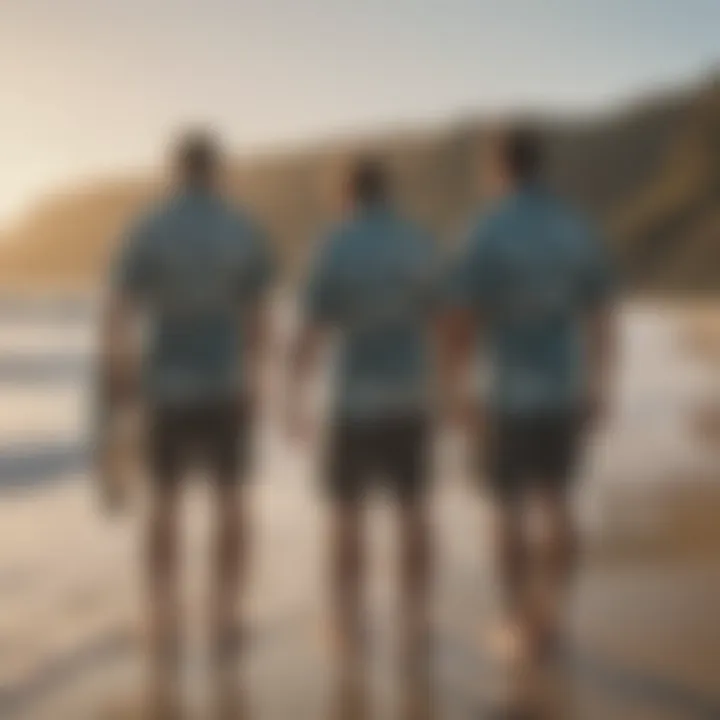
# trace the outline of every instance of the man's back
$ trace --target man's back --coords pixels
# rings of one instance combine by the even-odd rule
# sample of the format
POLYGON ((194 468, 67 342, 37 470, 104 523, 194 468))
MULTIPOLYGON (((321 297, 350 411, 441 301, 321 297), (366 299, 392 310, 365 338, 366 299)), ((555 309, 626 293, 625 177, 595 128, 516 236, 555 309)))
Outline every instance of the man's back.
POLYGON ((311 314, 332 323, 340 332, 340 404, 349 412, 382 411, 408 405, 415 408, 426 401, 428 374, 427 328, 435 297, 436 266, 433 242, 387 207, 381 206, 364 209, 334 232, 320 250, 309 284, 307 302, 311 314))
POLYGON ((507 412, 564 410, 582 401, 584 374, 582 327, 589 309, 606 294, 610 283, 608 267, 599 244, 578 215, 540 188, 527 188, 516 193, 478 225, 467 248, 468 260, 462 270, 461 291, 470 295, 487 326, 493 385, 493 401, 507 412))
POLYGON ((270 271, 270 259, 264 239, 252 223, 210 193, 188 191, 170 199, 141 220, 128 238, 117 269, 117 282, 122 289, 140 302, 149 319, 150 330, 146 354, 148 391, 157 401, 169 403, 213 399, 233 391, 241 382, 243 339, 240 315, 268 282, 270 271))

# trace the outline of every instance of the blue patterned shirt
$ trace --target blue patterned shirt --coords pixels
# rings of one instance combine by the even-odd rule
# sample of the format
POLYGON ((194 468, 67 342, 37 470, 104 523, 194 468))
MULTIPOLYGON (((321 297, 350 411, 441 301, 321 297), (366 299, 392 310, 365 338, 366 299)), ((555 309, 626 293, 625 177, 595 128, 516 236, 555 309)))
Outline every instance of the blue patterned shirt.
POLYGON ((339 335, 339 351, 335 400, 336 412, 353 417, 422 410, 427 408, 431 393, 431 356, 428 337, 430 320, 437 303, 438 267, 435 246, 432 239, 396 214, 391 208, 379 204, 358 211, 355 216, 331 233, 317 250, 306 289, 304 302, 306 313, 315 321, 336 327, 339 335))
POLYGON ((146 312, 149 324, 145 356, 146 391, 150 399, 158 403, 181 404, 225 399, 242 390, 244 341, 241 319, 243 311, 253 304, 270 283, 273 265, 268 245, 263 233, 249 218, 209 192, 188 191, 171 198, 137 222, 127 236, 113 270, 116 290, 136 301, 146 312))
POLYGON ((587 393, 584 330, 587 314, 610 299, 614 285, 610 264, 603 247, 592 228, 573 211, 540 187, 527 187, 506 200, 476 223, 451 273, 449 293, 452 302, 474 311, 484 330, 482 345, 477 356, 487 358, 489 372, 485 378, 485 393, 491 405, 503 413, 553 412, 581 406, 587 393))

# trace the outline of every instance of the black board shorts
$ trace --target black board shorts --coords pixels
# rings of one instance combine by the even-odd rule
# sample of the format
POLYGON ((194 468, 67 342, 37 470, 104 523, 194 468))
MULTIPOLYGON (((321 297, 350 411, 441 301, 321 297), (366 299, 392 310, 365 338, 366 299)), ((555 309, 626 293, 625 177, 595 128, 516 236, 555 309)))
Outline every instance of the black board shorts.
POLYGON ((490 490, 501 500, 512 500, 532 489, 566 492, 575 475, 585 433, 582 412, 570 410, 556 412, 523 415, 497 414, 489 419, 484 439, 481 443, 480 454, 490 490))
POLYGON ((160 406, 150 409, 148 420, 148 453, 149 467, 153 482, 162 487, 177 484, 192 469, 196 467, 207 475, 212 481, 221 485, 232 485, 240 482, 248 474, 250 447, 250 420, 245 404, 237 402, 210 402, 189 406, 160 406))
POLYGON ((361 500, 377 486, 386 490, 403 504, 412 504, 422 496, 427 486, 430 472, 430 421, 422 411, 374 418, 359 418, 341 417, 336 419, 331 427, 326 450, 325 482, 327 491, 331 499, 343 503, 355 503, 361 500))

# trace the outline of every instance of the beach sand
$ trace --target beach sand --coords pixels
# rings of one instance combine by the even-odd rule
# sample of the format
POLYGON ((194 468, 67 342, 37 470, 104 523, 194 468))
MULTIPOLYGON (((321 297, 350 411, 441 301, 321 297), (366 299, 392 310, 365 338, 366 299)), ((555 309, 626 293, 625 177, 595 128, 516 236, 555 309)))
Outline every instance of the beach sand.
MULTIPOLYGON (((720 481, 717 470, 720 442, 697 417, 713 411, 719 360, 699 349, 690 314, 659 306, 633 305, 623 313, 623 362, 613 418, 592 448, 576 497, 584 538, 583 564, 572 604, 567 658, 541 681, 548 720, 685 720, 720 717, 720 562, 720 481)), ((5 327, 0 320, 0 345, 18 361, 0 368, 3 401, 0 422, 0 718, 36 720, 129 720, 142 717, 144 688, 142 572, 138 565, 143 517, 141 501, 131 514, 111 521, 101 513, 86 462, 85 419, 88 340, 87 327, 64 333, 55 328, 5 327), (47 358, 61 358, 57 372, 48 371, 47 358), (45 372, 28 372, 40 357, 45 372)), ((231 716, 252 720, 295 720, 343 717, 332 710, 332 671, 322 638, 327 604, 323 578, 325 509, 317 490, 312 453, 286 446, 271 416, 261 434, 257 470, 250 493, 254 530, 252 574, 248 595, 249 640, 234 686, 244 707, 231 716)), ((513 691, 513 683, 480 641, 498 613, 489 542, 489 509, 473 487, 465 450, 453 437, 440 441, 434 506, 438 538, 434 680, 437 717, 446 720, 490 717, 493 706, 513 691)), ((403 696, 421 696, 419 687, 404 688, 394 665, 395 603, 392 508, 378 498, 369 518, 372 569, 368 594, 372 718, 397 717, 403 696)), ((201 481, 190 485, 184 508, 184 607, 188 622, 186 695, 191 717, 208 718, 209 682, 205 671, 203 634, 211 497, 201 481)), ((720 323, 705 321, 702 333, 720 333, 720 323)))

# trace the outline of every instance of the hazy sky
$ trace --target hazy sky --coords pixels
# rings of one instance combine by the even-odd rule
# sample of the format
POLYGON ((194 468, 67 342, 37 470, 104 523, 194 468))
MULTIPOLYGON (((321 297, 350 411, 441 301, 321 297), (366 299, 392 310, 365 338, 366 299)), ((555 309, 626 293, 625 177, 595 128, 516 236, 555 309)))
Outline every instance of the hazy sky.
POLYGON ((688 79, 720 62, 720 1, 711 0, 0 0, 0 221, 7 220, 41 192, 84 177, 156 163, 168 134, 187 122, 212 121, 239 151, 318 138, 332 132, 372 130, 394 122, 430 122, 461 113, 525 105, 565 108, 603 106, 646 88, 688 79))

